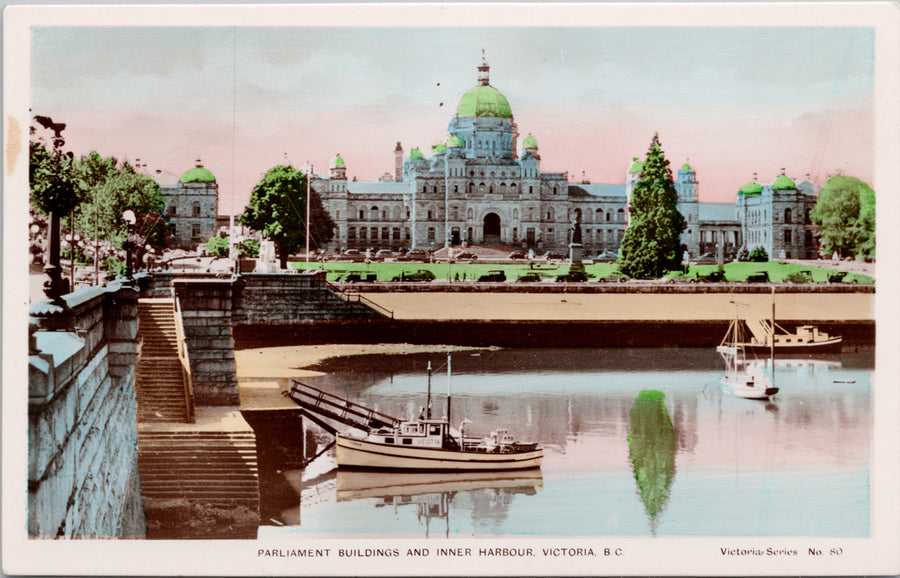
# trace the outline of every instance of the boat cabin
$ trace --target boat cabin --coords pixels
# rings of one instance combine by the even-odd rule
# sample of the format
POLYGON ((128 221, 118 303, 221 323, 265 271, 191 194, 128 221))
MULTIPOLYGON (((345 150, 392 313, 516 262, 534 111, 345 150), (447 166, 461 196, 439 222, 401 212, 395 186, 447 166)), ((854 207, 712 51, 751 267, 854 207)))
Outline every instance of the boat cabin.
POLYGON ((448 432, 448 425, 446 421, 440 420, 415 420, 417 421, 403 422, 392 430, 384 428, 370 434, 370 438, 374 441, 390 445, 442 448, 445 436, 448 432))

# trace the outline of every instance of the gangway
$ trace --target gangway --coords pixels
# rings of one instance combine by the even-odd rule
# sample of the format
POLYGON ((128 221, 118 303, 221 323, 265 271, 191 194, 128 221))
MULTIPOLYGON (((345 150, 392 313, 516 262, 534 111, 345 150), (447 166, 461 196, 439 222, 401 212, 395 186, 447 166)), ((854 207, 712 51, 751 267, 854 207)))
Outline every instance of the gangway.
POLYGON ((312 421, 333 435, 338 432, 337 427, 321 418, 325 418, 366 431, 383 427, 392 428, 399 426, 401 420, 357 403, 295 380, 291 380, 288 391, 283 393, 299 406, 302 413, 312 421))

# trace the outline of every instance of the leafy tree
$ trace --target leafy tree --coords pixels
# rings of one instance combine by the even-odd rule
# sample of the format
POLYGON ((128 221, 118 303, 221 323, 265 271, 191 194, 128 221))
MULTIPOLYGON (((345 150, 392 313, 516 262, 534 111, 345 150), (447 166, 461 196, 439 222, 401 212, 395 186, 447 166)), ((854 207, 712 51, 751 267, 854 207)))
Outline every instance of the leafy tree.
POLYGON ((672 270, 681 269, 680 235, 684 225, 684 219, 677 209, 677 195, 668 161, 665 157, 658 138, 655 133, 644 162, 640 179, 636 184, 631 196, 630 223, 622 241, 618 261, 620 270, 628 276, 638 278, 657 278, 672 270))
MULTIPOLYGON (((306 203, 306 183, 307 175, 294 167, 279 165, 269 170, 259 183, 255 186, 245 211, 239 218, 239 222, 259 231, 274 242, 278 253, 281 268, 286 268, 288 255, 305 247, 306 203)), ((310 198, 311 230, 311 250, 331 240, 333 236, 334 224, 322 205, 318 195, 314 193, 310 198)))
POLYGON ((812 220, 818 227, 823 243, 823 249, 826 254, 837 253, 841 256, 873 257, 875 253, 875 192, 864 182, 854 177, 836 176, 830 179, 820 192, 816 204, 810 214, 812 220))
POLYGON ((30 145, 30 204, 45 215, 53 214, 58 217, 66 216, 83 201, 84 192, 77 174, 72 157, 62 154, 55 154, 45 148, 44 144, 31 140, 30 145))

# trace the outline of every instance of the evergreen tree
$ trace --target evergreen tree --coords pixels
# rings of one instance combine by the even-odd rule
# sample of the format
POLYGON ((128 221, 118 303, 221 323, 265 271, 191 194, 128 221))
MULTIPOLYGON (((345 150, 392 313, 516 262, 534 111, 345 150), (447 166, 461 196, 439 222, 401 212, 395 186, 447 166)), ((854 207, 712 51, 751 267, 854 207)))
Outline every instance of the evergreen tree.
POLYGON ((677 195, 668 161, 664 156, 657 133, 652 140, 640 178, 631 194, 629 225, 621 244, 618 262, 620 270, 628 276, 638 278, 659 278, 667 272, 681 268, 682 257, 680 235, 684 225, 684 219, 677 209, 677 195))
MULTIPOLYGON (((245 211, 239 218, 239 222, 259 231, 275 243, 281 267, 286 268, 289 255, 305 247, 307 175, 294 167, 279 165, 269 170, 259 183, 255 186, 245 211)), ((311 250, 321 246, 332 239, 335 224, 323 207, 318 195, 313 192, 310 201, 311 224, 310 222, 311 250)))

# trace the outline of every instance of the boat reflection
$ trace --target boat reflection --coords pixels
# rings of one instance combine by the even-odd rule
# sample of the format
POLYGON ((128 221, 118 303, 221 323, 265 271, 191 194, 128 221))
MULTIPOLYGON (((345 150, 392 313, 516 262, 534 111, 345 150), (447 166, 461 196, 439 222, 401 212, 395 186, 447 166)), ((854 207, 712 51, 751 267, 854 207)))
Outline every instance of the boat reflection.
POLYGON ((449 533, 450 512, 452 503, 463 495, 469 495, 469 503, 479 503, 478 514, 485 515, 496 509, 506 512, 515 495, 534 495, 544 487, 540 468, 526 470, 491 472, 386 472, 337 470, 336 494, 338 502, 343 501, 371 499, 376 508, 409 506, 416 509, 417 519, 425 524, 426 538, 430 533, 430 522, 436 519, 445 521, 445 535, 449 533))
POLYGON ((640 494, 651 524, 651 532, 655 535, 658 515, 668 499, 675 472, 676 438, 674 428, 665 405, 665 393, 653 390, 642 390, 632 406, 630 414, 628 441, 633 470, 640 494))

